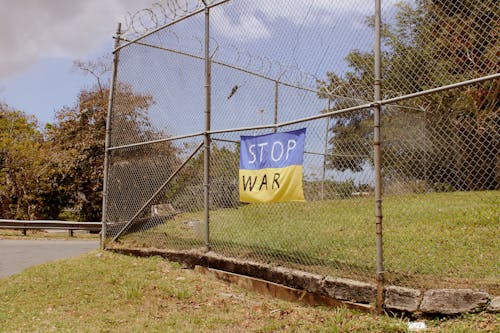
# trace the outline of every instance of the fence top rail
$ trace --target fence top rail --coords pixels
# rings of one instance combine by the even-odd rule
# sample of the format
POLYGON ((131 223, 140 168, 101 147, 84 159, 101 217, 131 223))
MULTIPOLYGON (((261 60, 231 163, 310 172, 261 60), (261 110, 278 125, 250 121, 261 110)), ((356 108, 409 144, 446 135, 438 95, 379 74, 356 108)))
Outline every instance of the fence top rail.
POLYGON ((437 92, 439 92, 465 86, 490 80, 500 79, 500 73, 494 74, 453 84, 443 86, 419 92, 373 102, 333 111, 327 112, 312 116, 275 124, 260 125, 237 128, 233 128, 200 132, 184 135, 165 138, 119 146, 111 147, 107 148, 108 151, 117 150, 164 142, 199 136, 206 134, 221 134, 231 132, 239 132, 252 130, 273 129, 277 129, 296 124, 315 120, 323 118, 333 117, 333 116, 350 112, 369 109, 379 105, 387 105, 422 96, 437 92))
POLYGON ((430 89, 404 95, 375 102, 374 104, 387 105, 422 96, 462 87, 491 80, 500 79, 500 73, 496 73, 494 74, 488 75, 481 77, 463 81, 430 89))
POLYGON ((276 129, 300 123, 334 116, 339 114, 371 108, 375 105, 373 102, 361 105, 324 113, 313 116, 280 123, 274 124, 261 125, 244 127, 205 131, 186 135, 176 136, 153 140, 117 146, 107 148, 108 151, 139 147, 140 146, 172 141, 209 134, 221 134, 231 132, 238 132, 254 130, 272 129, 276 129))

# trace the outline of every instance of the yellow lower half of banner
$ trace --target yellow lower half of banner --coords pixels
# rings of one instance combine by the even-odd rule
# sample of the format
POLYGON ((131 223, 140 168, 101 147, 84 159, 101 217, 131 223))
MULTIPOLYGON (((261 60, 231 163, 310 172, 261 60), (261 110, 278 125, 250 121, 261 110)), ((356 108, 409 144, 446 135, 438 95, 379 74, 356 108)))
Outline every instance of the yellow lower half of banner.
POLYGON ((299 201, 305 201, 304 197, 302 184, 303 174, 303 165, 294 165, 283 168, 272 168, 256 170, 239 170, 239 185, 240 201, 249 203, 270 202, 299 201))

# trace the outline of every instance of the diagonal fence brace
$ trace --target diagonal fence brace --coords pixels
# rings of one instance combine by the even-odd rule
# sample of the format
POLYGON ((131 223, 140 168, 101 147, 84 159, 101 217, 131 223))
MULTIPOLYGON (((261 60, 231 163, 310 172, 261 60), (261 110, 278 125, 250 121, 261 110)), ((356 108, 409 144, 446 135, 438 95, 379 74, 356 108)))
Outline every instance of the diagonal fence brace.
POLYGON ((159 194, 185 166, 203 146, 204 142, 202 141, 194 150, 183 162, 170 176, 160 187, 146 202, 137 212, 126 224, 111 241, 114 242, 128 229, 137 218, 144 210, 159 194))

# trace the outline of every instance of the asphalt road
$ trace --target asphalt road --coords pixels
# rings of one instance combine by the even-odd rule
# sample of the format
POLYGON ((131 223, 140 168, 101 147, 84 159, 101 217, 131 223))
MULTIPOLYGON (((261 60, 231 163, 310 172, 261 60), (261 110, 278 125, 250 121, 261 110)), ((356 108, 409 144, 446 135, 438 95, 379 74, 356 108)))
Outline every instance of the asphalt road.
POLYGON ((99 248, 99 240, 12 240, 0 239, 0 278, 6 277, 10 275, 18 273, 28 267, 55 260, 77 256, 99 248))

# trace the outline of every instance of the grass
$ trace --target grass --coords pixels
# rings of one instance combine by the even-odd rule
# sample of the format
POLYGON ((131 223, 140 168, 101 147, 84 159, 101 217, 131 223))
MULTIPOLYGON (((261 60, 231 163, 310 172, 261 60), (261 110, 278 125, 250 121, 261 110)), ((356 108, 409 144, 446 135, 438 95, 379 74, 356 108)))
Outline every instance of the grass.
MULTIPOLYGON (((406 332, 409 318, 383 316, 379 317, 342 308, 310 307, 269 298, 218 281, 157 257, 147 258, 136 258, 108 252, 95 251, 81 257, 49 263, 30 268, 19 274, 0 280, 0 332, 314 332, 406 332)), ((448 319, 440 318, 418 319, 426 322, 430 332, 497 332, 499 315, 481 313, 448 319)))
MULTIPOLYGON (((500 192, 496 191, 416 194, 401 196, 386 196, 383 203, 384 225, 384 262, 388 283, 424 288, 441 287, 468 287, 485 289, 494 294, 500 294, 499 272, 500 240, 500 192)), ((337 200, 300 203, 260 204, 242 206, 238 208, 210 211, 210 237, 213 250, 227 255, 254 259, 319 273, 373 281, 375 266, 376 242, 373 198, 350 198, 337 200)), ((123 247, 142 247, 188 249, 204 247, 203 213, 199 212, 181 214, 161 224, 139 232, 132 232, 121 239, 119 244, 109 245, 123 247)))

